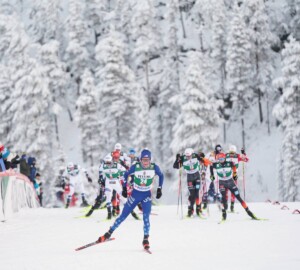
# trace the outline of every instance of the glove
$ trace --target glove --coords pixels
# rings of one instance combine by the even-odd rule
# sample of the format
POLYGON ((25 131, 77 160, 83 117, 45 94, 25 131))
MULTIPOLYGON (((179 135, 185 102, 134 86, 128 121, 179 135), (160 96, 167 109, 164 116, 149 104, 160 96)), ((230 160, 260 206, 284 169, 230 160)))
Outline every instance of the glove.
POLYGON ((215 180, 215 176, 213 175, 210 176, 211 181, 214 181, 215 180))
POLYGON ((160 199, 162 195, 162 191, 161 187, 159 187, 157 188, 156 199, 160 199))
POLYGON ((242 147, 241 152, 244 156, 245 154, 245 149, 243 148, 242 147))
POLYGON ((61 184, 62 189, 65 189, 65 186, 66 184, 64 180, 63 181, 62 179, 61 184))
POLYGON ((104 181, 103 175, 99 175, 98 184, 102 186, 103 185, 104 181))
POLYGON ((125 186, 123 186, 122 195, 123 197, 127 198, 127 194, 128 196, 127 191, 127 187, 125 186))
POLYGON ((92 181, 91 177, 88 176, 87 179, 88 177, 88 182, 91 183, 92 183, 92 181))
POLYGON ((233 180, 235 180, 235 182, 238 178, 237 174, 235 172, 233 175, 233 180))

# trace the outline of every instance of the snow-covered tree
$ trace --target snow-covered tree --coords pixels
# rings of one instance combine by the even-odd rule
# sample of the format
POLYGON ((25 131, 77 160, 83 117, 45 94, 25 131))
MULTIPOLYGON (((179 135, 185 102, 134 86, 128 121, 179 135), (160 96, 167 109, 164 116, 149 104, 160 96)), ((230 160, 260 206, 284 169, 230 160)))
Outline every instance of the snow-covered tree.
POLYGON ((285 33, 290 34, 291 34, 298 40, 300 40, 300 0, 285 0, 283 9, 284 11, 283 22, 283 27, 285 31, 285 33))
POLYGON ((101 137, 101 131, 99 127, 98 114, 98 101, 96 93, 96 89, 93 76, 92 76, 91 72, 86 69, 82 77, 82 82, 80 90, 80 95, 76 103, 77 111, 76 117, 79 127, 81 131, 81 140, 83 159, 86 163, 93 167, 96 164, 98 164, 99 154, 99 148, 101 137))
POLYGON ((56 0, 34 0, 32 3, 30 12, 29 17, 28 29, 35 41, 40 43, 45 44, 51 40, 55 39, 58 40, 59 38, 59 31, 61 31, 60 14, 61 10, 60 3, 62 1, 56 0))
POLYGON ((96 74, 96 78, 98 83, 97 88, 99 90, 100 110, 101 146, 102 150, 107 150, 118 141, 126 140, 126 141, 130 140, 133 129, 140 124, 137 117, 137 105, 139 101, 139 96, 137 95, 137 91, 134 73, 125 63, 123 55, 123 50, 124 46, 119 34, 116 32, 111 32, 108 36, 99 43, 96 48, 96 57, 99 62, 100 67, 96 74))
POLYGON ((52 168, 53 146, 53 122, 51 100, 48 78, 44 73, 42 68, 36 60, 30 57, 28 51, 30 43, 24 29, 15 16, 4 16, 0 15, 0 42, 2 46, 0 50, 1 54, 1 64, 5 66, 7 71, 6 78, 9 78, 10 86, 10 92, 9 101, 11 105, 9 107, 5 105, 10 116, 11 121, 9 133, 5 138, 7 145, 11 146, 10 149, 18 153, 25 152, 30 155, 36 157, 39 170, 46 182, 52 180, 53 172, 52 168))
POLYGON ((65 60, 70 71, 71 77, 73 78, 73 82, 77 85, 77 94, 79 94, 79 90, 81 81, 81 77, 85 69, 85 68, 89 67, 90 61, 90 55, 88 49, 88 45, 90 42, 90 32, 88 28, 87 23, 85 20, 84 15, 85 6, 83 2, 76 0, 69 0, 69 14, 66 23, 67 32, 68 36, 68 43, 65 54, 65 60))
POLYGON ((258 99, 260 122, 263 122, 262 99, 267 99, 267 102, 269 102, 268 97, 271 92, 272 86, 274 60, 274 53, 271 49, 272 40, 274 40, 273 35, 270 30, 268 17, 266 11, 265 5, 263 0, 248 0, 246 3, 246 10, 245 14, 249 29, 251 45, 252 45, 250 59, 251 57, 252 68, 254 72, 254 76, 252 82, 252 87, 254 90, 254 92, 258 99))
POLYGON ((180 114, 173 129, 174 134, 174 138, 171 144, 172 149, 174 153, 178 153, 188 147, 192 147, 195 151, 200 150, 204 152, 211 148, 216 143, 219 136, 219 130, 220 118, 218 113, 216 104, 218 104, 213 95, 213 92, 209 86, 204 76, 204 73, 199 63, 201 63, 201 55, 192 51, 189 56, 190 62, 186 74, 186 85, 180 97, 182 101, 181 113, 180 114))
POLYGON ((166 19, 169 24, 168 34, 166 36, 165 44, 168 49, 164 58, 164 68, 161 77, 160 88, 161 90, 158 97, 158 106, 160 113, 159 117, 156 117, 157 124, 159 127, 160 132, 158 134, 162 136, 161 138, 156 138, 156 142, 159 146, 159 149, 161 153, 161 161, 167 167, 171 161, 169 160, 170 156, 162 154, 165 153, 170 152, 170 145, 173 135, 172 129, 179 113, 175 105, 170 102, 172 96, 180 94, 180 84, 178 44, 178 29, 176 24, 179 13, 179 9, 178 0, 171 0, 167 6, 169 11, 166 15, 166 19))
MULTIPOLYGON (((10 111, 10 105, 15 102, 12 97, 16 82, 24 76, 25 76, 26 72, 24 61, 24 56, 28 47, 29 40, 24 30, 14 15, 1 15, 0 18, 0 62, 3 68, 4 68, 3 73, 1 71, 1 82, 3 94, 0 98, 3 98, 3 106, 1 106, 4 114, 1 122, 4 124, 3 128, 3 132, 9 132, 11 129, 13 115, 10 111), (4 92, 8 90, 7 94, 4 92)), ((14 142, 10 140, 10 136, 5 136, 5 143, 10 146, 14 144, 14 142)))
POLYGON ((227 53, 226 72, 227 70, 227 88, 228 94, 231 98, 232 103, 232 110, 231 119, 239 116, 243 117, 246 108, 248 108, 253 97, 253 94, 250 87, 251 87, 250 80, 251 82, 252 75, 250 59, 250 55, 251 45, 249 37, 249 33, 247 30, 241 9, 236 5, 234 8, 234 14, 230 24, 230 30, 227 39, 228 48, 227 53))
MULTIPOLYGON (((223 118, 227 120, 228 116, 225 109, 228 105, 228 94, 225 89, 226 85, 226 68, 225 70, 227 60, 226 55, 227 46, 226 35, 227 35, 226 31, 228 22, 228 18, 226 16, 226 12, 225 5, 223 0, 219 1, 214 0, 212 4, 214 8, 214 12, 212 14, 212 22, 211 29, 212 33, 211 40, 211 52, 210 54, 212 62, 211 67, 211 71, 212 85, 215 91, 215 95, 218 99, 222 99, 224 103, 224 108, 220 108, 222 112, 223 118)), ((226 141, 226 124, 224 120, 223 127, 223 137, 225 143, 226 141)))
POLYGON ((105 33, 105 22, 104 20, 107 12, 106 11, 106 5, 105 1, 101 0, 86 0, 86 8, 85 15, 87 19, 89 27, 93 28, 94 34, 94 38, 96 46, 98 43, 99 38, 105 33))
POLYGON ((150 86, 150 61, 155 58, 159 57, 161 52, 162 43, 160 39, 160 33, 158 32, 158 28, 154 19, 155 13, 153 5, 150 0, 140 1, 136 2, 135 11, 132 17, 132 34, 135 41, 135 45, 133 55, 135 64, 138 71, 140 68, 145 79, 143 84, 147 92, 148 98, 151 104, 153 90, 150 86))
POLYGON ((6 139, 9 133, 11 127, 12 121, 12 116, 9 111, 12 101, 10 97, 11 96, 12 84, 10 80, 10 75, 7 67, 2 64, 0 64, 0 75, 1 73, 0 80, 0 115, 1 115, 0 122, 0 135, 2 142, 6 143, 6 139))
POLYGON ((49 87, 51 93, 54 118, 57 142, 59 142, 59 134, 58 129, 57 116, 61 110, 61 106, 65 106, 66 90, 69 81, 69 77, 66 72, 66 68, 64 63, 60 61, 59 56, 59 43, 54 40, 42 46, 40 56, 40 61, 43 66, 43 70, 47 77, 48 77, 49 87))
POLYGON ((300 181, 299 177, 300 173, 300 154, 299 156, 300 148, 300 79, 300 43, 291 36, 285 48, 282 52, 283 61, 282 70, 282 77, 278 78, 275 83, 277 87, 282 87, 283 93, 278 103, 274 108, 273 113, 278 120, 281 121, 281 126, 283 131, 282 152, 282 170, 280 174, 282 178, 278 180, 281 182, 282 190, 280 191, 282 195, 282 199, 286 201, 300 201, 300 181))

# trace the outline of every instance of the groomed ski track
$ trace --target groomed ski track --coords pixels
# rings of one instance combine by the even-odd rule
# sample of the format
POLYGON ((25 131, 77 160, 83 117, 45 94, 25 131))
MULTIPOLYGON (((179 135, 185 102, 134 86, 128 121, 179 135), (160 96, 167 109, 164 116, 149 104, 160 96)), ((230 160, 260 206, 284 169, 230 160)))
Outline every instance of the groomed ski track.
MULTIPOLYGON (((177 212, 177 205, 165 206, 154 206, 153 211, 159 215, 151 215, 151 228, 150 243, 152 255, 145 253, 142 248, 143 228, 143 222, 134 220, 130 215, 113 235, 117 239, 102 245, 98 245, 76 252, 75 248, 94 241, 107 230, 113 221, 103 222, 106 216, 106 210, 98 210, 88 219, 76 219, 75 217, 82 214, 80 208, 60 209, 47 209, 43 208, 23 210, 8 221, 0 223, 0 270, 7 270, 80 270, 92 270, 96 269, 115 270, 128 269, 132 270, 199 269, 211 270, 215 269, 242 270, 270 270, 284 269, 295 270, 300 269, 300 257, 299 253, 300 235, 300 214, 292 214, 294 209, 300 209, 300 203, 286 203, 278 205, 265 202, 261 203, 249 203, 250 208, 258 217, 270 219, 266 221, 257 221, 251 220, 237 203, 236 208, 239 214, 229 214, 226 223, 218 224, 222 215, 216 205, 210 205, 210 216, 205 220, 197 218, 191 219, 181 219, 177 212), (281 210, 282 205, 287 205, 290 210, 281 210)), ((182 212, 186 215, 187 209, 185 205, 182 212)))

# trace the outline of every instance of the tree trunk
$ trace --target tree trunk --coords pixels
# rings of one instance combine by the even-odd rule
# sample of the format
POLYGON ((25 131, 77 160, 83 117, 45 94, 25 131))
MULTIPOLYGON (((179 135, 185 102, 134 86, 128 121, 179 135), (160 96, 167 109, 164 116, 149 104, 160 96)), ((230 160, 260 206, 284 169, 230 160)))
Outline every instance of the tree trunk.
MULTIPOLYGON (((220 85, 222 93, 222 98, 225 105, 225 83, 224 83, 226 76, 225 65, 226 64, 222 65, 221 70, 221 85, 220 85)), ((224 121, 223 126, 223 138, 225 144, 227 139, 226 136, 226 124, 224 121)), ((225 121, 225 110, 224 112, 224 115, 223 116, 225 121)))
POLYGON ((67 109, 69 116, 70 121, 73 122, 73 118, 72 113, 69 107, 67 107, 67 109))
MULTIPOLYGON (((58 125, 58 121, 57 116, 58 115, 54 114, 54 122, 55 128, 56 140, 58 143, 59 145, 59 136, 58 125)), ((56 103, 56 98, 53 94, 52 102, 53 100, 53 103, 56 103)))
POLYGON ((59 144, 59 137, 58 124, 57 115, 54 115, 55 130, 56 134, 56 139, 59 144))
POLYGON ((180 19, 182 27, 183 34, 183 38, 186 38, 186 33, 184 23, 182 14, 182 10, 180 10, 180 19))
POLYGON ((245 146, 245 135, 244 124, 244 120, 242 116, 241 120, 242 128, 242 144, 244 149, 246 149, 245 146))
POLYGON ((267 120, 268 134, 270 137, 270 123, 269 108, 269 102, 268 95, 266 96, 267 100, 267 120))
POLYGON ((262 124, 263 120, 263 114, 262 110, 261 97, 261 92, 259 88, 258 89, 258 99, 259 111, 260 121, 262 124))
POLYGON ((148 65, 149 61, 147 60, 145 63, 145 70, 146 86, 147 98, 149 106, 151 106, 150 94, 150 90, 149 75, 149 69, 148 65))

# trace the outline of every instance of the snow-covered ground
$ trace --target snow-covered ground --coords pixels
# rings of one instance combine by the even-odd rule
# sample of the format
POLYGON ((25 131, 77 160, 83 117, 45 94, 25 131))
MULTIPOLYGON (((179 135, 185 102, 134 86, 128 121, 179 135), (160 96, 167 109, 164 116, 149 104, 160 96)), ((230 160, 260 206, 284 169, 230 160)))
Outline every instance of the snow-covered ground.
MULTIPOLYGON (((130 215, 114 234, 116 240, 76 252, 75 248, 95 240, 109 228, 111 222, 105 222, 106 210, 98 210, 88 219, 76 219, 75 217, 81 215, 82 208, 58 209, 26 209, 15 215, 12 219, 0 224, 0 270, 48 270, 117 269, 145 270, 150 269, 201 269, 260 270, 280 270, 284 269, 295 270, 300 269, 300 261, 299 250, 300 236, 299 232, 300 214, 292 214, 293 209, 300 208, 300 203, 286 203, 290 210, 280 210, 283 204, 275 205, 268 203, 250 203, 248 207, 259 217, 268 218, 268 221, 253 221, 244 212, 240 205, 237 205, 238 214, 229 214, 227 223, 219 225, 220 213, 216 205, 210 205, 210 214, 205 221, 198 218, 181 220, 177 212, 177 205, 162 205, 153 207, 153 211, 159 215, 151 215, 151 228, 150 243, 153 255, 142 252, 143 222, 134 220, 130 215)), ((183 210, 186 214, 186 205, 183 210)))

